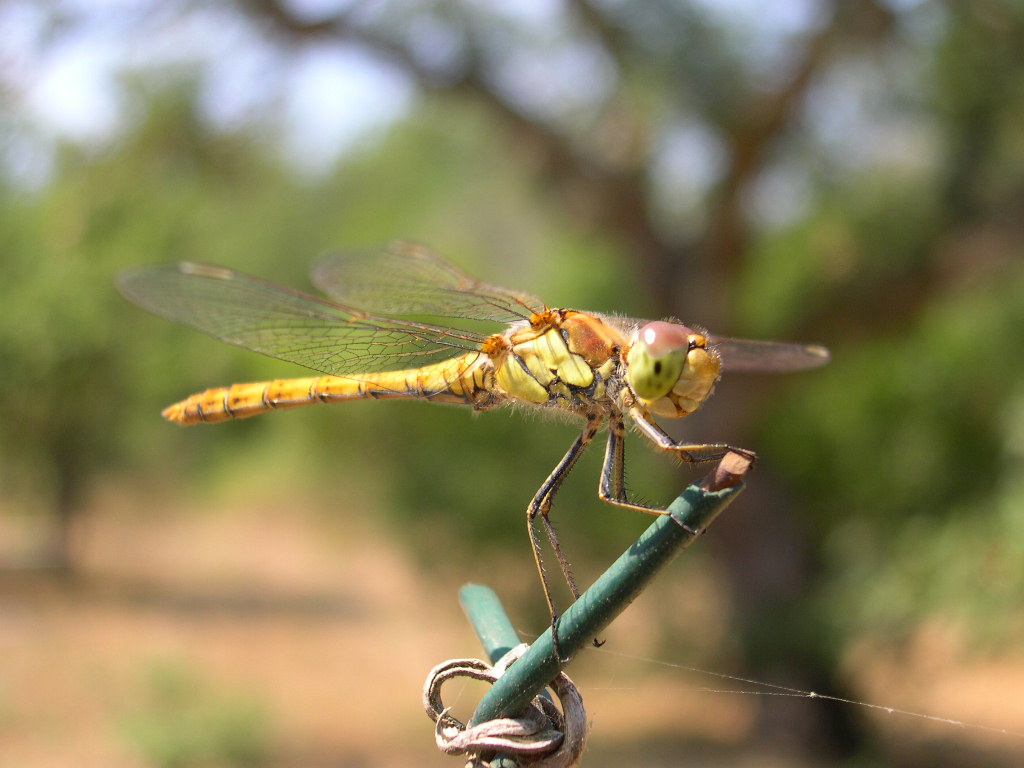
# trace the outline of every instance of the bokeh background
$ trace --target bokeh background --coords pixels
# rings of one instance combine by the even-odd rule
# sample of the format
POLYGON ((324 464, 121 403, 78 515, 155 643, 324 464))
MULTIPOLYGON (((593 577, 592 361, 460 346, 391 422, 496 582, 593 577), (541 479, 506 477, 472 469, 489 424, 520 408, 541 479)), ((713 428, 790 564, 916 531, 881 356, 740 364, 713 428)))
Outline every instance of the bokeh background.
MULTIPOLYGON (((585 653, 573 668, 594 725, 588 765, 763 765, 1019 766, 1024 758, 1024 195, 1024 7, 1014 0, 790 0, 765 5, 747 0, 501 0, 497 2, 292 0, 4 0, 0 19, 0 766, 338 766, 444 764, 418 703, 421 680, 436 662, 481 653, 456 604, 457 585, 474 579, 497 588, 526 638, 545 629, 546 617, 524 530, 524 505, 573 438, 577 427, 510 411, 482 414, 416 403, 363 403, 290 412, 216 427, 176 428, 159 420, 161 407, 207 386, 305 373, 147 316, 114 293, 113 275, 131 265, 187 259, 215 262, 300 287, 317 254, 415 237, 486 279, 539 294, 553 304, 653 317, 673 315, 724 334, 827 343, 835 358, 829 368, 799 375, 726 377, 706 409, 672 428, 680 438, 747 445, 762 455, 744 496, 609 630, 605 650, 585 653), (802 697, 693 671, 690 667, 976 724, 968 727, 802 697)), ((555 506, 560 532, 582 583, 590 582, 649 522, 597 501, 598 449, 574 473, 555 506)), ((701 473, 661 458, 634 437, 628 447, 632 490, 662 503, 701 473)), ((467 713, 479 692, 468 687, 448 694, 467 713)))

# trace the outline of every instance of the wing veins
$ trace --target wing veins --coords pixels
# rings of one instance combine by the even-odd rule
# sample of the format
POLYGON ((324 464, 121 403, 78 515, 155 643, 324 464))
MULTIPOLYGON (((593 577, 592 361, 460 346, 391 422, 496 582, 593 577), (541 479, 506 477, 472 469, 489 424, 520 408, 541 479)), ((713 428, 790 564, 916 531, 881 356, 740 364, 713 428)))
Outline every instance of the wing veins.
POLYGON ((125 296, 152 313, 189 326, 220 340, 333 375, 338 375, 415 367, 450 357, 453 351, 478 351, 486 336, 475 332, 416 321, 376 315, 223 268, 187 263, 129 270, 118 277, 118 287, 125 296))
POLYGON ((341 304, 355 306, 389 315, 416 315, 491 321, 504 324, 525 320, 546 309, 545 303, 533 296, 483 282, 463 271, 423 245, 407 241, 395 241, 383 250, 375 252, 326 254, 313 268, 313 280, 319 289, 341 304))

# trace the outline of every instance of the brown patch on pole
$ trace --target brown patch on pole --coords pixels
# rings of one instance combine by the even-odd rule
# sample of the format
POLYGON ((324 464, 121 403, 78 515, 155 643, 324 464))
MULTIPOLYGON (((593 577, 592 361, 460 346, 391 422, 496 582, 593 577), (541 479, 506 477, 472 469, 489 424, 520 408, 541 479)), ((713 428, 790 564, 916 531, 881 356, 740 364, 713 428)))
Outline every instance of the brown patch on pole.
POLYGON ((753 465, 752 458, 736 452, 728 452, 720 461, 713 471, 703 478, 699 484, 705 491, 714 492, 733 487, 743 482, 747 473, 753 465))

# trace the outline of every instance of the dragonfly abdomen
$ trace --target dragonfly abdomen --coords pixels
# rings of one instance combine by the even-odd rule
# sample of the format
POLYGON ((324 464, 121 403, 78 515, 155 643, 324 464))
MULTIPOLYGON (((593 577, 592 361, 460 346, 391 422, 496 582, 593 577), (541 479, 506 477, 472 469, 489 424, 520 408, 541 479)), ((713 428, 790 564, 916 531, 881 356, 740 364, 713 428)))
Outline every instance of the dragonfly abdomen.
POLYGON ((273 410, 286 409, 315 404, 361 399, 417 399, 487 407, 493 398, 486 380, 488 368, 476 363, 483 358, 476 352, 429 366, 402 371, 290 379, 238 384, 227 387, 209 389, 168 407, 161 413, 166 419, 183 424, 214 423, 250 417, 273 410))

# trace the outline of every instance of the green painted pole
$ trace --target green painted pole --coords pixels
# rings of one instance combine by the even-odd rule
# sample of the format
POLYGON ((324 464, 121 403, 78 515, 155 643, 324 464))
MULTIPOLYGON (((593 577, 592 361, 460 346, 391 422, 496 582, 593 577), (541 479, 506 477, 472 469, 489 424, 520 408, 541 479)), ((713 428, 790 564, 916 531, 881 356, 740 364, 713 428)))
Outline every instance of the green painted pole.
MULTIPOLYGON (((749 459, 730 453, 708 477, 686 489, 640 537, 557 621, 560 651, 571 657, 586 643, 601 633, 604 628, 627 607, 655 576, 696 538, 694 531, 702 532, 743 488, 742 480, 750 465, 749 459)), ((477 724, 497 718, 515 716, 566 666, 554 653, 550 627, 529 649, 484 695, 470 723, 477 724)), ((495 635, 473 624, 489 655, 510 643, 515 633, 505 616, 505 627, 495 635)), ((504 613, 497 602, 498 612, 504 613)))
POLYGON ((488 587, 475 584, 466 584, 460 589, 459 596, 460 602, 478 637, 490 661, 493 665, 510 650, 521 642, 496 593, 488 587))
MULTIPOLYGON (((520 644, 520 639, 506 612, 497 594, 487 586, 475 584, 466 584, 459 591, 460 602, 484 649, 491 663, 495 664, 510 650, 520 644)), ((512 756, 498 753, 487 763, 494 768, 520 768, 520 763, 512 756)), ((548 690, 543 690, 541 695, 549 696, 548 690)))

